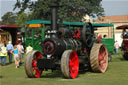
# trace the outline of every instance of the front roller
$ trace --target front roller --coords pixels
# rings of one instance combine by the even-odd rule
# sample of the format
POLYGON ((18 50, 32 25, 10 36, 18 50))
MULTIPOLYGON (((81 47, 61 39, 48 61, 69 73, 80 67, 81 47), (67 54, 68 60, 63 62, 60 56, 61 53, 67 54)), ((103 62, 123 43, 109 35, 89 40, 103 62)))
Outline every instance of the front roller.
POLYGON ((104 73, 107 69, 108 65, 108 53, 106 47, 102 44, 94 44, 91 50, 90 57, 90 64, 93 71, 96 72, 104 73))
POLYGON ((41 76, 42 72, 42 70, 39 70, 37 66, 37 59, 39 59, 43 58, 42 54, 38 51, 33 51, 29 52, 26 56, 25 60, 24 65, 25 70, 28 77, 33 78, 35 77, 38 78, 41 76))
POLYGON ((64 51, 64 53, 62 54, 61 61, 61 70, 64 76, 68 78, 72 78, 73 79, 77 77, 79 70, 79 61, 78 56, 76 52, 72 50, 68 50, 64 51))

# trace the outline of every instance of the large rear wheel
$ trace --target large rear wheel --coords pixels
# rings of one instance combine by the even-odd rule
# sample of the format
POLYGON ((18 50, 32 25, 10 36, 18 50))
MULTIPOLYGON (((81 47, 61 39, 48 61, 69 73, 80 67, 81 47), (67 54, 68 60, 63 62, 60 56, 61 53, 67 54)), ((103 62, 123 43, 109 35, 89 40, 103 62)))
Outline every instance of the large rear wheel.
POLYGON ((91 50, 90 59, 90 63, 91 67, 94 72, 99 72, 103 73, 107 70, 108 64, 108 53, 106 47, 102 44, 94 44, 91 50))
POLYGON ((76 52, 72 50, 68 50, 64 51, 64 52, 61 59, 61 70, 64 76, 68 78, 72 78, 73 79, 77 77, 79 70, 79 61, 78 56, 76 52))
POLYGON ((32 51, 30 52, 26 55, 24 67, 26 72, 27 76, 31 78, 35 77, 38 78, 41 76, 42 72, 42 70, 39 70, 37 66, 37 59, 39 59, 43 58, 42 54, 38 51, 32 51))

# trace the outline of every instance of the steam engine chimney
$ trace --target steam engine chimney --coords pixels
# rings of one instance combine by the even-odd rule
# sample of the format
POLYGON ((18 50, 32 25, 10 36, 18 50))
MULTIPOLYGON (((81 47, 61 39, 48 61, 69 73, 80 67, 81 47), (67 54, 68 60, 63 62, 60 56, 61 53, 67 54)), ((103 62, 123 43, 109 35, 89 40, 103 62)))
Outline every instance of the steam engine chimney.
POLYGON ((54 5, 52 6, 51 7, 52 11, 51 22, 51 26, 52 30, 58 31, 56 30, 58 30, 57 27, 58 29, 57 22, 57 15, 58 7, 60 6, 54 5))

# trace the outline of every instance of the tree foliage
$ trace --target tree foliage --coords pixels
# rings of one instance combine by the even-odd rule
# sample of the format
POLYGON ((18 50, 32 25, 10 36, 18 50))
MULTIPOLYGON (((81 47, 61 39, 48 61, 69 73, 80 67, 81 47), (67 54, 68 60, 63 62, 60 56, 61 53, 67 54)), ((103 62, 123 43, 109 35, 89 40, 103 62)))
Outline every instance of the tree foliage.
POLYGON ((11 12, 8 12, 2 16, 2 19, 1 24, 12 24, 16 23, 17 19, 17 17, 15 13, 11 12))
POLYGON ((0 24, 9 24, 14 25, 14 24, 18 26, 23 27, 25 22, 29 19, 28 18, 27 14, 23 12, 22 13, 18 13, 9 12, 5 13, 2 17, 2 21, 1 19, 0 24))
POLYGON ((38 19, 49 20, 51 15, 50 8, 48 7, 52 4, 58 4, 62 6, 60 8, 59 6, 58 14, 59 18, 60 18, 66 21, 81 21, 84 15, 85 16, 87 13, 90 16, 96 17, 94 16, 99 16, 103 15, 104 10, 101 5, 101 1, 103 0, 38 0, 35 2, 34 2, 31 0, 17 0, 17 3, 15 4, 15 8, 20 8, 20 12, 21 12, 28 8, 29 9, 31 14, 30 15, 30 19, 38 19))
POLYGON ((19 27, 23 27, 25 22, 27 21, 27 17, 28 17, 26 13, 23 12, 17 15, 17 20, 16 25, 21 26, 19 27))

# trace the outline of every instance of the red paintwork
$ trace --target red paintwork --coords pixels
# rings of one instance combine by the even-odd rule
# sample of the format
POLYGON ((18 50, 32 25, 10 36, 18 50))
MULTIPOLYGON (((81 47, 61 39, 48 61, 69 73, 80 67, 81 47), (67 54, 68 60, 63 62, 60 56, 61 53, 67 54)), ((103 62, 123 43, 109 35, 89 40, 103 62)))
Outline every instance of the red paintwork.
POLYGON ((97 42, 100 43, 101 43, 102 36, 100 34, 97 39, 97 42))
POLYGON ((103 46, 105 45, 101 46, 100 50, 99 51, 99 57, 98 55, 99 61, 99 69, 102 73, 106 71, 108 65, 107 61, 108 63, 108 58, 107 54, 108 56, 106 48, 103 46))
POLYGON ((41 76, 42 72, 42 70, 39 70, 37 66, 37 59, 43 58, 42 54, 38 52, 36 52, 33 57, 32 62, 32 67, 33 75, 37 78, 39 78, 41 76))
POLYGON ((0 28, 20 28, 18 26, 14 25, 2 24, 0 24, 0 28))
POLYGON ((72 51, 69 57, 69 67, 70 77, 74 79, 75 78, 77 77, 79 70, 79 62, 77 53, 74 51, 72 51))
POLYGON ((74 38, 78 39, 79 38, 80 40, 80 30, 76 31, 75 30, 73 37, 74 38))
POLYGON ((45 53, 47 53, 51 54, 54 50, 55 48, 53 43, 49 41, 48 40, 45 44, 44 42, 44 47, 43 48, 45 53), (52 46, 51 47, 50 51, 47 51, 46 46, 48 45, 52 46))
POLYGON ((123 38, 123 45, 125 49, 125 51, 128 51, 128 38, 123 38))

